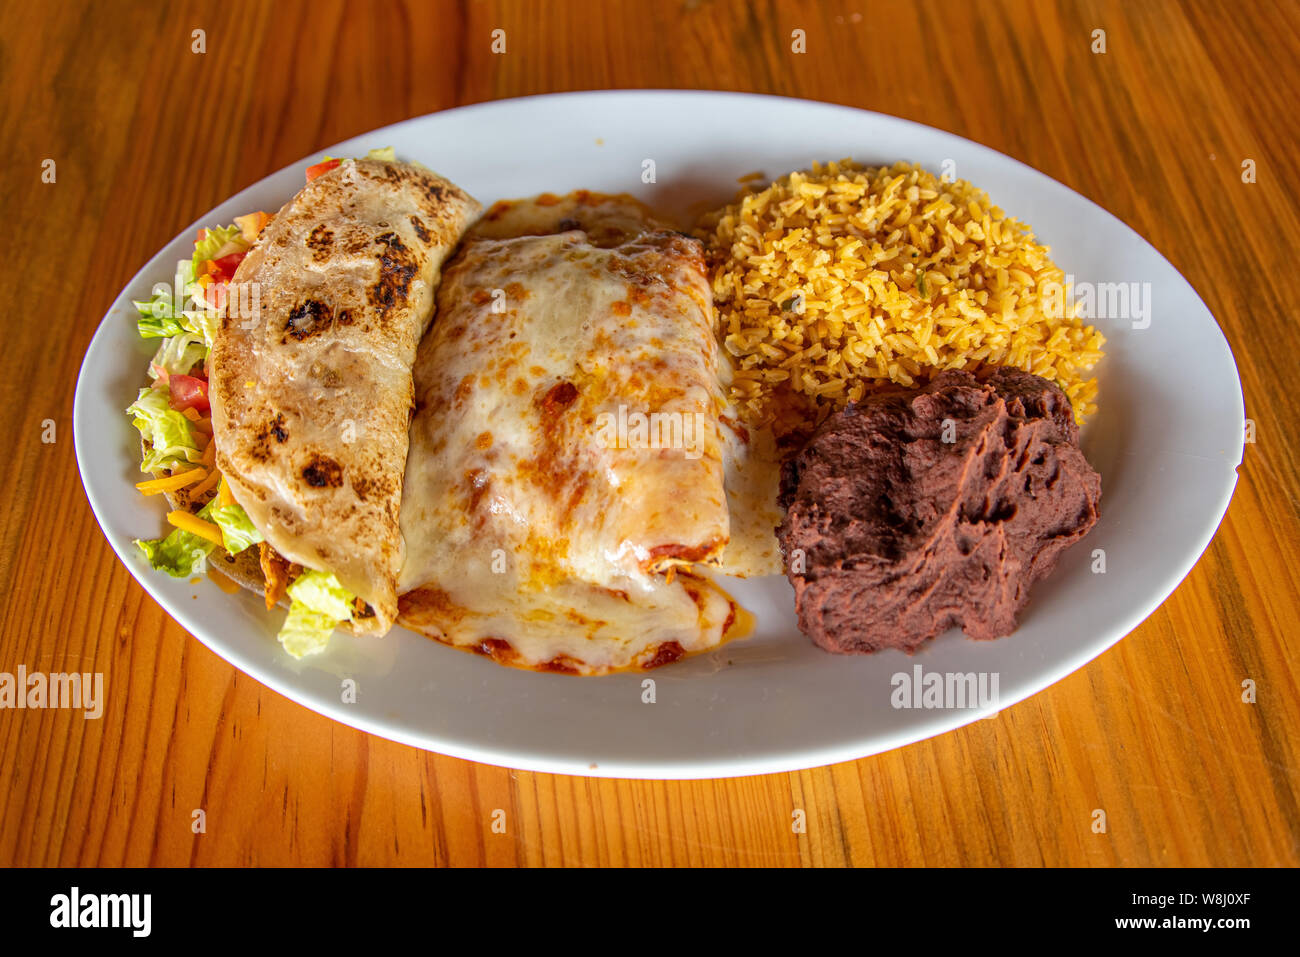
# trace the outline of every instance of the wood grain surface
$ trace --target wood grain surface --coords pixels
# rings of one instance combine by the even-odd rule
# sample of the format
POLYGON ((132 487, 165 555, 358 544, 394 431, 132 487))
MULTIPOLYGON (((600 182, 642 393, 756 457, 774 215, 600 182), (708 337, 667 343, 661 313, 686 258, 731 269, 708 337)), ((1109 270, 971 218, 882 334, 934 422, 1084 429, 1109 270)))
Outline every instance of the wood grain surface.
POLYGON ((0 670, 102 671, 111 690, 101 720, 64 710, 0 710, 0 865, 404 864, 497 865, 1295 865, 1300 863, 1300 689, 1297 685, 1300 561, 1300 270, 1296 270, 1300 4, 1129 2, 646 2, 120 2, 0 3, 0 107, 3 327, 0 356, 3 468, 0 500, 0 670), (1190 280, 1220 323, 1236 356, 1255 429, 1231 507, 1212 545, 1173 596, 1128 638, 1082 670, 991 720, 871 759, 798 773, 692 783, 599 780, 510 771, 421 752, 337 725, 267 690, 202 647, 148 598, 109 549, 88 507, 74 460, 71 415, 76 372, 101 315, 138 268, 182 227, 239 189, 332 143, 401 119, 489 99, 566 90, 633 87, 712 88, 798 96, 884 111, 962 135, 1028 163, 1109 209, 1148 239, 1190 280), (491 30, 507 33, 508 54, 491 53, 491 30), (806 30, 807 53, 790 52, 794 29, 806 30), (1258 701, 1242 703, 1242 680, 1256 681, 1258 701), (206 811, 206 833, 191 832, 193 809, 206 811), (57 182, 42 183, 43 160, 56 160, 57 182), (807 833, 792 833, 793 810, 806 811, 807 833), (193 30, 206 30, 206 53, 192 53, 193 30), (1093 809, 1106 811, 1107 832, 1093 833, 1093 809), (1106 53, 1091 52, 1096 29, 1106 30, 1106 53), (1255 160, 1256 183, 1241 181, 1246 159, 1255 160), (491 830, 495 810, 505 811, 505 834, 491 830))

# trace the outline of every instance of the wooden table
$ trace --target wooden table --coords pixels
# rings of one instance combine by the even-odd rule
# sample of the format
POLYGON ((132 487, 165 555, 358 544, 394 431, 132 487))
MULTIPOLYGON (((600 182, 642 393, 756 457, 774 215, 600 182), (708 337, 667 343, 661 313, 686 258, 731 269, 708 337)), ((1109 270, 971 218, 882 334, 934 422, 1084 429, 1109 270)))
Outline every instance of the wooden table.
POLYGON ((1299 270, 1295 104, 1300 101, 1300 5, 1139 2, 724 3, 294 2, 147 3, 4 1, 0 13, 4 329, 0 371, 5 458, 0 496, 0 670, 103 671, 112 690, 100 721, 66 711, 0 711, 0 865, 441 864, 787 865, 1008 864, 1295 865, 1300 862, 1300 700, 1294 643, 1300 618, 1299 270), (623 782, 516 772, 420 752, 337 725, 269 691, 213 655, 158 609, 111 552, 89 511, 74 461, 71 414, 76 371, 99 318, 136 269, 185 224, 270 171, 373 127, 467 103, 550 91, 636 87, 717 88, 799 96, 881 110, 963 135, 1026 162, 1108 208, 1156 245, 1198 290, 1224 329, 1242 372, 1247 412, 1257 425, 1225 523, 1194 571, 1160 610, 1115 648, 1055 686, 985 722, 875 758, 799 773, 695 783, 623 782), (793 808, 807 811, 807 834, 790 833, 793 808), (807 54, 790 53, 792 30, 806 30, 807 54), (491 30, 507 33, 507 55, 491 53, 491 30), (206 809, 207 833, 192 833, 192 809, 206 809), (507 811, 507 834, 491 832, 493 809, 507 811), (1241 702, 1244 678, 1255 679, 1258 701, 1241 702), (56 160, 56 183, 42 183, 43 160, 56 160), (1107 833, 1091 829, 1095 808, 1107 811, 1107 833), (1243 161, 1255 161, 1256 183, 1242 183, 1243 161), (1094 30, 1105 30, 1106 53, 1093 53, 1094 30), (205 30, 206 54, 192 52, 197 29, 205 30))

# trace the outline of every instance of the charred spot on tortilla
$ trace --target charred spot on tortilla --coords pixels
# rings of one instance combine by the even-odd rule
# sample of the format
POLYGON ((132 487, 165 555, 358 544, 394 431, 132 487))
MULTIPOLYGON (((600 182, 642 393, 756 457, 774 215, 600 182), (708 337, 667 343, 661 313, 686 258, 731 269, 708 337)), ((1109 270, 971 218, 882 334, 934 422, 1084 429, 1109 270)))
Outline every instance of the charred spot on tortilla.
POLYGON ((423 183, 426 177, 420 175, 416 169, 407 165, 383 161, 374 164, 358 165, 358 170, 364 177, 374 180, 396 185, 409 181, 419 184, 423 183))
POLYGON ((248 450, 250 455, 259 462, 264 462, 270 459, 273 453, 272 439, 277 444, 282 444, 288 440, 290 434, 285 426, 284 414, 276 413, 274 417, 263 424, 254 435, 254 441, 248 450))
POLYGON ((313 459, 302 471, 303 478, 309 486, 316 488, 336 488, 342 486, 342 468, 339 463, 325 456, 316 455, 313 459))
POLYGON ((414 188, 422 199, 424 210, 431 218, 438 219, 450 197, 457 198, 465 195, 453 187, 449 191, 448 184, 443 184, 411 167, 386 162, 378 164, 357 164, 357 171, 364 177, 397 185, 406 184, 414 188))
POLYGON ((329 257, 334 237, 333 232, 323 223, 314 228, 306 240, 306 244, 313 252, 313 260, 318 262, 325 261, 329 257))
MULTIPOLYGON (((331 327, 335 319, 333 308, 329 304, 313 299, 308 299, 293 307, 288 314, 284 328, 285 336, 280 340, 283 344, 289 336, 300 342, 331 327)), ((351 322, 350 314, 345 309, 340 315, 345 318, 345 324, 351 322)))
POLYGON ((436 206, 442 203, 446 194, 444 187, 436 183, 425 181, 422 185, 422 191, 425 197, 431 204, 436 206))
POLYGON ((371 476, 355 475, 351 480, 351 485, 358 498, 364 502, 372 498, 382 498, 394 492, 394 483, 386 476, 375 475, 371 476))
POLYGON ((395 233, 389 232, 376 238, 374 242, 385 250, 379 256, 380 274, 378 282, 367 290, 369 304, 378 307, 382 317, 396 305, 407 298, 412 280, 418 270, 416 259, 395 233))
POLYGON ((288 440, 288 432, 284 425, 284 417, 282 413, 277 413, 273 420, 268 424, 267 429, 259 438, 263 438, 268 435, 273 436, 279 444, 288 440))
POLYGON ((410 222, 418 237, 421 241, 427 244, 431 239, 431 235, 421 219, 415 215, 410 215, 410 222))

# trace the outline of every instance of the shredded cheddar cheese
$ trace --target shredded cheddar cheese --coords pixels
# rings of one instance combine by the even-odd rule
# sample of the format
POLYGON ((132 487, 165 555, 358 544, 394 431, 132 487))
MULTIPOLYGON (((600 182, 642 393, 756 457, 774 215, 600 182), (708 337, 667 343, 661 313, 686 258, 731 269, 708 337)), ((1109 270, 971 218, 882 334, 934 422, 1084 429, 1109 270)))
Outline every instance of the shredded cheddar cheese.
POLYGON ((184 510, 175 510, 168 513, 167 518, 172 525, 207 539, 220 546, 225 546, 220 528, 215 524, 202 519, 184 510))
POLYGON ((205 494, 217 485, 221 478, 221 473, 214 468, 207 477, 200 483, 192 489, 190 493, 191 497, 196 498, 205 494))
POLYGON ((137 489, 147 496, 179 489, 203 480, 208 473, 207 469, 200 467, 161 478, 144 481, 136 484, 137 489))

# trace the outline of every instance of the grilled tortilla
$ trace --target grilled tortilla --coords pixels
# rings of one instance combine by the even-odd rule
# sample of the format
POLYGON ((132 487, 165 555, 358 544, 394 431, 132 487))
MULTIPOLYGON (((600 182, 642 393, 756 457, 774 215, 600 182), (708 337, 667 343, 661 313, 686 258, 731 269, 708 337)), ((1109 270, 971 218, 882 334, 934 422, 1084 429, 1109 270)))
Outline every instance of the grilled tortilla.
MULTIPOLYGON (((384 633, 397 615, 396 577, 405 553, 398 522, 413 396, 412 371, 416 348, 430 320, 442 264, 480 208, 475 200, 446 180, 416 165, 357 159, 316 178, 278 212, 235 273, 229 309, 211 352, 209 377, 216 460, 234 496, 273 549, 290 562, 332 574, 369 607, 351 624, 356 633, 384 633)), ((236 580, 256 580, 251 559, 247 555, 236 580)))

